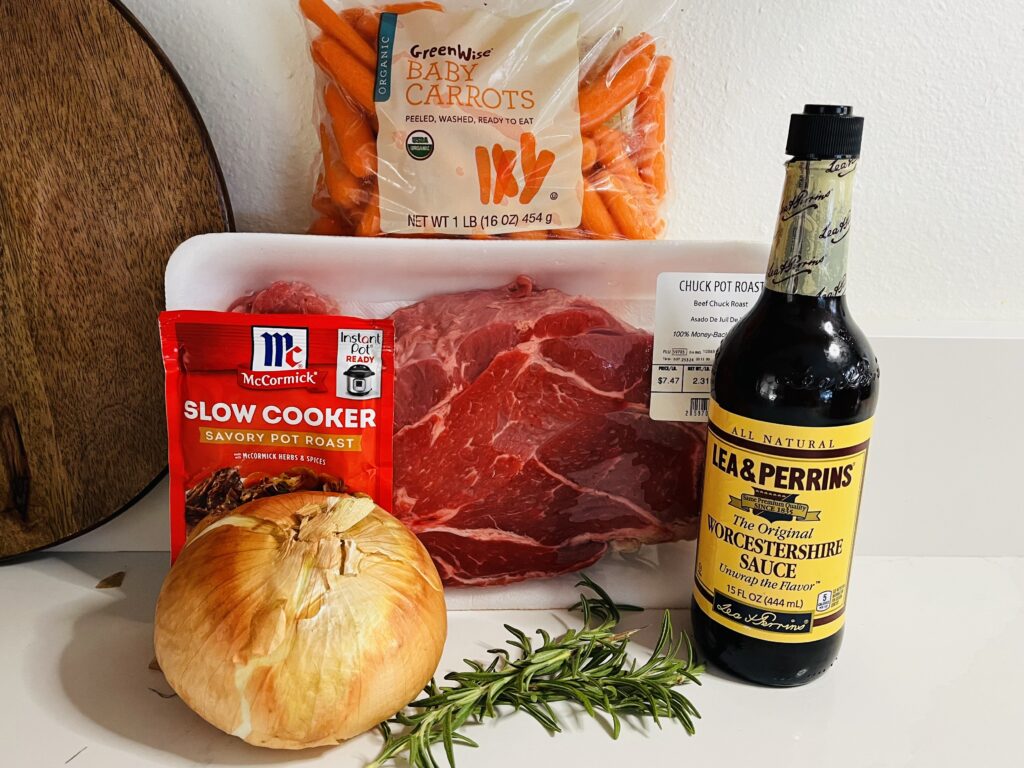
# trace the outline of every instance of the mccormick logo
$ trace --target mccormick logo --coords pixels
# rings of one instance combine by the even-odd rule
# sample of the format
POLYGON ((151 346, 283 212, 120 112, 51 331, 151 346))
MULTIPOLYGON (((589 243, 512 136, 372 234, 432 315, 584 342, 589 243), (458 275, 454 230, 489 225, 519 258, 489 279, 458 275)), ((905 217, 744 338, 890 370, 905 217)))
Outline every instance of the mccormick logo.
POLYGON ((238 385, 246 389, 273 390, 303 388, 316 392, 325 392, 324 371, 308 369, 308 328, 287 328, 254 326, 252 330, 252 352, 251 369, 238 368, 238 385))
POLYGON ((252 330, 253 349, 251 370, 259 372, 266 371, 294 371, 307 369, 307 352, 308 328, 282 328, 254 326, 252 330))

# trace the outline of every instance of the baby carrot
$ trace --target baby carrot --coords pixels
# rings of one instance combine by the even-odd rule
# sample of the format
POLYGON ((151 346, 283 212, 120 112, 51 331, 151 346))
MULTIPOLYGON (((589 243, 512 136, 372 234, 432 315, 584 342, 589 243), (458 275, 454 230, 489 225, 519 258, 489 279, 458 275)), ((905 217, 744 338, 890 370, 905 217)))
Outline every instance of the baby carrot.
POLYGON ((371 70, 375 69, 377 62, 376 52, 343 17, 337 14, 322 0, 300 0, 300 7, 304 15, 324 32, 329 35, 348 50, 355 59, 371 70))
POLYGON ((489 201, 491 188, 491 158, 486 147, 482 146, 478 146, 475 150, 475 154, 478 178, 480 201, 482 205, 486 205, 489 201))
POLYGON ((672 69, 673 64, 673 60, 670 56, 663 55, 655 57, 652 67, 650 81, 648 85, 640 95, 641 102, 648 94, 664 89, 672 69))
POLYGON ((348 171, 344 164, 338 161, 332 161, 325 172, 325 179, 331 199, 344 210, 351 212, 364 202, 366 195, 357 178, 348 171))
POLYGON ((344 164, 335 158, 327 128, 323 123, 320 127, 321 148, 324 160, 324 182, 331 200, 343 210, 350 211, 357 207, 362 203, 365 196, 359 180, 350 172, 344 164))
POLYGON ((343 160, 352 174, 360 178, 371 176, 376 170, 376 143, 371 128, 362 112, 357 108, 332 84, 328 84, 324 93, 324 100, 327 111, 331 118, 333 132, 343 160))
POLYGON ((355 29, 360 18, 366 13, 366 9, 359 7, 355 7, 351 8, 347 8, 340 11, 339 14, 347 23, 355 29))
POLYGON ((605 175, 595 184, 599 187, 601 198, 619 231, 628 238, 643 240, 654 239, 654 230, 648 222, 643 208, 631 193, 621 178, 611 173, 605 175))
POLYGON ((642 34, 627 42, 595 79, 581 87, 579 97, 581 128, 584 132, 590 132, 635 100, 641 91, 648 84, 655 47, 650 35, 642 34))
POLYGON ((379 28, 379 15, 376 11, 369 9, 364 9, 362 15, 355 21, 354 26, 359 33, 370 45, 375 47, 377 43, 379 28))
POLYGON ((380 216, 379 197, 377 193, 373 193, 357 224, 355 235, 361 237, 374 237, 381 235, 380 220, 380 216))
POLYGON ((590 136, 584 136, 582 147, 582 169, 585 175, 590 173, 597 160, 597 147, 595 141, 590 136))
POLYGON ((546 240, 548 236, 546 230, 531 230, 533 231, 514 232, 507 235, 507 238, 511 240, 546 240))
POLYGON ((309 228, 308 233, 315 235, 328 235, 335 236, 348 235, 352 234, 352 226, 347 222, 327 216, 320 216, 309 228))
POLYGON ((667 190, 666 158, 665 153, 666 127, 666 85, 673 61, 668 56, 660 56, 655 59, 651 82, 639 95, 634 119, 634 132, 633 143, 636 151, 637 165, 641 178, 655 189, 659 198, 663 197, 667 190))
POLYGON ((540 191, 547 176, 555 160, 555 154, 545 149, 534 160, 531 167, 526 173, 523 192, 519 202, 524 205, 530 204, 540 191))
POLYGON ((342 209, 333 202, 327 190, 323 174, 321 174, 317 181, 315 190, 311 205, 314 211, 324 216, 334 218, 339 218, 342 214, 342 209))
POLYGON ((601 125, 594 133, 594 140, 597 145, 597 163, 623 177, 637 193, 650 197, 650 191, 645 185, 635 164, 630 156, 629 144, 623 131, 601 125))
POLYGON ((375 105, 373 99, 373 74, 364 66, 347 50, 331 38, 321 37, 314 41, 312 45, 314 59, 318 62, 333 79, 340 89, 346 94, 369 115, 375 115, 375 105))
POLYGON ((598 151, 598 161, 602 166, 622 179, 633 196, 649 208, 653 219, 653 211, 656 206, 654 191, 642 179, 636 166, 629 154, 626 138, 619 130, 602 126, 595 131, 594 136, 598 151))
POLYGON ((603 186, 605 181, 601 174, 597 174, 596 183, 589 178, 585 180, 581 228, 591 236, 601 238, 617 238, 621 236, 612 217, 601 198, 599 187, 603 186))

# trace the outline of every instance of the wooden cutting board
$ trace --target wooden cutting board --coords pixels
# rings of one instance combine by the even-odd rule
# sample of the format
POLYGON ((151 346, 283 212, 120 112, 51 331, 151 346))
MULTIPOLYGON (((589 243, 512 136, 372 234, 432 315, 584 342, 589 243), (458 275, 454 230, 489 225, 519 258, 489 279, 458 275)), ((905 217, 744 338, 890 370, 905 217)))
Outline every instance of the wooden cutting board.
POLYGON ((102 524, 134 501, 161 477, 166 467, 163 377, 157 326, 165 263, 176 245, 192 235, 233 228, 225 187, 208 135, 187 92, 162 53, 125 8, 108 0, 0 0, 0 360, 0 560, 53 544, 102 524))

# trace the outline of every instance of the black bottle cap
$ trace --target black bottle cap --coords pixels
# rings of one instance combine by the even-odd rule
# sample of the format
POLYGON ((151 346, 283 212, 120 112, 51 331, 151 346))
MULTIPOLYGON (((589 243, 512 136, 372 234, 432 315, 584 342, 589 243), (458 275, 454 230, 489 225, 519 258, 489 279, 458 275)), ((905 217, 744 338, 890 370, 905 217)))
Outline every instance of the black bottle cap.
POLYGON ((864 118, 853 116, 851 107, 834 105, 806 105, 803 114, 792 114, 786 150, 786 153, 795 158, 810 159, 829 159, 860 156, 864 118))

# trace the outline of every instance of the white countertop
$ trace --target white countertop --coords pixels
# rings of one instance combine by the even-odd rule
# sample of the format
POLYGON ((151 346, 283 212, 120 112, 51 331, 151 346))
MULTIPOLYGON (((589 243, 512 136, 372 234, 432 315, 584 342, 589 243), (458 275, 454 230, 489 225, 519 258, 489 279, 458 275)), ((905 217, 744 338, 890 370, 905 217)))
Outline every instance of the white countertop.
MULTIPOLYGON (((785 765, 794 768, 894 766, 1020 766, 1019 736, 1024 716, 1024 666, 1019 658, 1024 636, 1024 558, 857 558, 847 635, 840 661, 824 678, 799 689, 775 690, 746 686, 710 670, 701 686, 685 690, 703 715, 692 738, 677 726, 658 731, 627 723, 618 742, 611 741, 599 724, 567 713, 568 732, 551 738, 532 719, 518 714, 468 731, 481 748, 457 750, 456 759, 461 767, 664 765, 714 766, 785 765)), ((207 725, 176 698, 163 698, 151 690, 169 691, 160 673, 149 670, 153 606, 168 561, 162 553, 66 554, 45 556, 0 568, 0 654, 5 670, 0 697, 0 764, 5 768, 29 768, 70 765, 74 768, 130 768, 203 765, 248 766, 288 763, 305 766, 360 767, 376 754, 379 738, 371 734, 338 747, 294 754, 256 749, 207 725), (121 589, 95 590, 97 581, 121 569, 127 572, 121 589)), ((453 612, 441 673, 459 667, 463 657, 483 658, 485 650, 504 639, 503 623, 552 630, 579 619, 563 611, 453 612)), ((630 620, 656 626, 659 616, 651 612, 630 620)), ((639 634, 638 651, 653 640, 649 634, 639 634)), ((676 622, 688 627, 686 611, 679 611, 676 622)))

